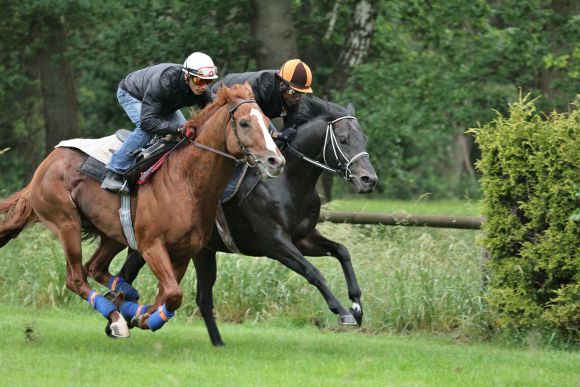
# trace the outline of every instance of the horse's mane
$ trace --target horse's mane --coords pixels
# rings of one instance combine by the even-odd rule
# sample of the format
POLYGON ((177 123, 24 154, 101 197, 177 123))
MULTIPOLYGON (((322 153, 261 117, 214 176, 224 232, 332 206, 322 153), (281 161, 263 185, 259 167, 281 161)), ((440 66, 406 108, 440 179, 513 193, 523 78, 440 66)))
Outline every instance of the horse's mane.
MULTIPOLYGON (((188 120, 184 126, 186 129, 190 129, 193 134, 194 139, 198 133, 199 129, 205 121, 215 113, 215 111, 227 103, 225 92, 222 86, 216 93, 213 101, 201 110, 194 116, 188 120)), ((252 97, 247 89, 243 85, 235 84, 229 90, 237 97, 243 99, 252 99, 252 97)))
POLYGON ((330 122, 339 116, 347 115, 347 110, 343 107, 335 103, 323 100, 313 96, 303 97, 297 111, 291 114, 290 121, 291 124, 302 125, 316 118, 323 119, 330 122))

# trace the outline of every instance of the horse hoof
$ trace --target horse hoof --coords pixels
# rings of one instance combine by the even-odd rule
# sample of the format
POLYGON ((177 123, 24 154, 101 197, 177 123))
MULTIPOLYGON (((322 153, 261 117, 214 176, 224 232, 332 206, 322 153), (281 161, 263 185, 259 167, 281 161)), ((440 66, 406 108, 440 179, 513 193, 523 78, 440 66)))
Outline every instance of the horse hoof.
POLYGON ((352 314, 345 314, 347 315, 343 315, 339 316, 339 322, 341 325, 356 326, 358 325, 356 320, 352 314))
POLYGON ((353 303, 353 307, 349 308, 349 310, 354 317, 357 323, 357 325, 362 326, 363 318, 363 312, 360 306, 360 305, 355 303, 354 305, 353 303))
POLYGON ((130 332, 128 326, 126 322, 122 317, 118 321, 114 322, 109 321, 105 329, 105 332, 109 338, 126 338, 130 337, 130 332))
POLYGON ((129 326, 130 324, 130 328, 136 327, 142 329, 148 329, 148 327, 145 327, 145 323, 148 319, 150 316, 147 312, 143 314, 134 316, 131 320, 129 326))

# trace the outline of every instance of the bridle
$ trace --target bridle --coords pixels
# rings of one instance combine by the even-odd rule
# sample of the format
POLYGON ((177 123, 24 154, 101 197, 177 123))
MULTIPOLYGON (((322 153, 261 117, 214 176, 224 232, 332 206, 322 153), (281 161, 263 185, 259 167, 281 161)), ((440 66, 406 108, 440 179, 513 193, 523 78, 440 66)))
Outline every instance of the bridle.
POLYGON ((259 161, 255 155, 245 146, 241 143, 237 129, 235 124, 234 115, 235 111, 242 105, 248 103, 256 103, 256 100, 242 100, 228 110, 229 117, 228 122, 231 122, 232 128, 236 138, 238 144, 244 155, 244 158, 239 159, 229 154, 216 149, 194 141, 189 137, 189 142, 196 147, 219 155, 233 160, 237 163, 246 163, 250 167, 255 167, 259 161))
POLYGON ((351 119, 356 120, 356 117, 352 116, 343 116, 327 123, 324 145, 323 146, 322 151, 324 163, 322 163, 306 156, 294 148, 289 144, 287 144, 287 148, 295 155, 301 159, 313 165, 330 172, 340 174, 345 180, 350 181, 352 177, 352 173, 350 169, 351 165, 363 157, 369 157, 368 152, 361 152, 349 159, 342 150, 334 132, 335 123, 344 119, 351 119), (326 159, 327 147, 330 146, 337 163, 337 168, 331 167, 326 159))

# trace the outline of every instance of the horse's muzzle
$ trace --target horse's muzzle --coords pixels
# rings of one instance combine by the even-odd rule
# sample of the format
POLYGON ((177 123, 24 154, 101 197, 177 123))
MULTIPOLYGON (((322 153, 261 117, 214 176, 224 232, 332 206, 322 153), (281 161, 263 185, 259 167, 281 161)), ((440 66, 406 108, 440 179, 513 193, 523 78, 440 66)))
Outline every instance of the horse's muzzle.
POLYGON ((376 186, 378 179, 377 175, 372 173, 366 174, 353 174, 351 177, 351 181, 355 186, 357 188, 358 192, 363 194, 372 192, 376 186))
POLYGON ((281 155, 272 155, 264 157, 256 157, 256 165, 264 177, 271 178, 280 176, 283 172, 285 164, 285 158, 281 155))

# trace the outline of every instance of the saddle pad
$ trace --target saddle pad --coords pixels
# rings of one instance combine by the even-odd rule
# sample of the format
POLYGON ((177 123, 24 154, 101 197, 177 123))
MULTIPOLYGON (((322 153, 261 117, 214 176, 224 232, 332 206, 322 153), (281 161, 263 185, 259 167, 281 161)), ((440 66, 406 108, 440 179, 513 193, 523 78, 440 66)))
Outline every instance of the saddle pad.
POLYGON ((56 148, 61 147, 75 148, 79 150, 101 162, 106 164, 110 161, 112 154, 115 150, 119 149, 122 143, 114 134, 109 136, 97 139, 74 139, 62 141, 54 147, 56 148))

